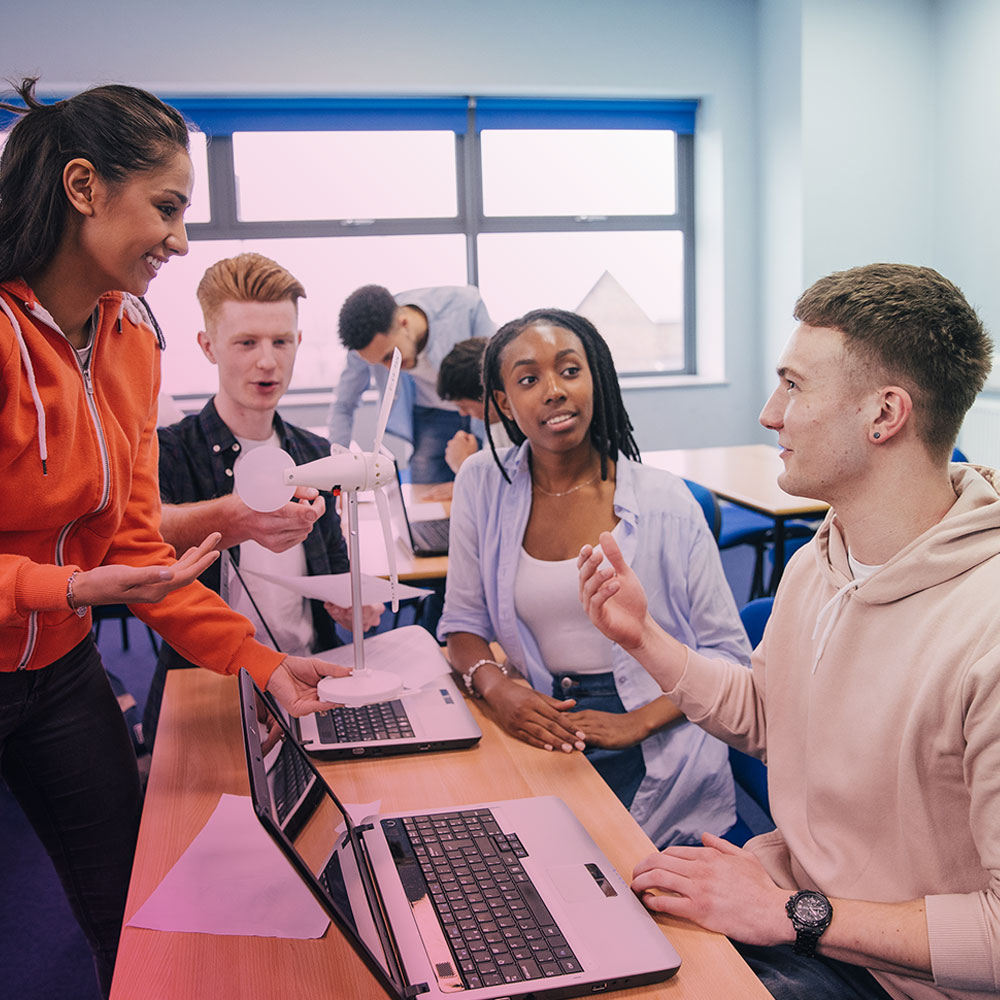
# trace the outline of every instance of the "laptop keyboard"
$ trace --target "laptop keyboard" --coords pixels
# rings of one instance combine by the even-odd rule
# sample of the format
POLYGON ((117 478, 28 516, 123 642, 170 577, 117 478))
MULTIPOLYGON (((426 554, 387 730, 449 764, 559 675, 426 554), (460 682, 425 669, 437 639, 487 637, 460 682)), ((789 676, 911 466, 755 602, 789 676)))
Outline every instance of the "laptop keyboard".
POLYGON ((314 779, 314 775, 303 759, 302 755, 293 748, 283 743, 277 760, 271 770, 273 803, 280 824, 284 824, 314 779))
MULTIPOLYGON (((450 957, 467 989, 543 979, 582 971, 582 967, 521 864, 527 854, 516 835, 504 835, 490 810, 484 808, 381 821, 411 906, 429 897, 450 950, 450 957)), ((440 976, 443 964, 432 954, 440 976)))
POLYGON ((423 548, 447 552, 449 543, 450 520, 446 519, 431 520, 414 522, 411 526, 411 530, 423 548))
POLYGON ((414 737, 413 729, 401 700, 396 700, 357 707, 342 707, 330 710, 325 716, 317 714, 316 719, 320 742, 327 744, 367 742, 414 737))

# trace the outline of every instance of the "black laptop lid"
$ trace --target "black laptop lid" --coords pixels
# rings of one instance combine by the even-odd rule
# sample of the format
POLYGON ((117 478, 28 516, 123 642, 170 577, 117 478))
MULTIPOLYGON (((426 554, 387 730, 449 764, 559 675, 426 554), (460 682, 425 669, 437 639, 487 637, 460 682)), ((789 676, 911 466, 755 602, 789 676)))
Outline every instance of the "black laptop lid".
POLYGON ((262 693, 245 669, 239 675, 242 723, 253 807, 262 824, 319 902, 358 952, 390 996, 403 998, 406 994, 399 960, 390 934, 384 922, 358 830, 331 789, 321 777, 266 694, 262 693), (380 945, 373 950, 360 935, 345 884, 340 860, 345 852, 351 852, 358 869, 380 945))

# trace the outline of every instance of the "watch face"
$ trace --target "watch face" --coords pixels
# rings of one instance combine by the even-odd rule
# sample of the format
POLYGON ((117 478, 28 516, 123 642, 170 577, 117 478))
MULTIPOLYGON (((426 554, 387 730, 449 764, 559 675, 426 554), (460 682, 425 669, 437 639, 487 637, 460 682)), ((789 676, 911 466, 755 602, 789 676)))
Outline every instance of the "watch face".
POLYGON ((819 926, 829 919, 831 908, 827 899, 820 894, 808 892, 800 895, 796 901, 794 907, 796 919, 809 926, 819 926))

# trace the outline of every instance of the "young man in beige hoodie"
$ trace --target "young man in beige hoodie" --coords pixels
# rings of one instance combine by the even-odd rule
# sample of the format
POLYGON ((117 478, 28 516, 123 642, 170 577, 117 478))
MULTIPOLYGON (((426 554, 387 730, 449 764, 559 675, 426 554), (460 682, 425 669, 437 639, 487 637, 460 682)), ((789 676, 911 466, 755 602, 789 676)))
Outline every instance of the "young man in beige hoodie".
POLYGON ((689 718, 720 738, 766 760, 775 830, 739 848, 706 834, 703 847, 672 848, 639 862, 633 885, 650 909, 688 917, 731 938, 777 998, 980 998, 1000 992, 1000 475, 992 470, 948 463, 958 430, 991 368, 992 345, 977 315, 956 287, 929 268, 877 263, 824 277, 801 296, 794 311, 799 324, 777 365, 778 385, 760 415, 761 424, 777 432, 785 469, 778 482, 789 493, 826 500, 832 508, 814 540, 797 552, 783 576, 764 638, 753 657, 752 670, 699 655, 665 634, 647 615, 645 596, 609 534, 600 536, 603 555, 586 547, 581 554, 581 598, 595 624, 636 658, 689 718))

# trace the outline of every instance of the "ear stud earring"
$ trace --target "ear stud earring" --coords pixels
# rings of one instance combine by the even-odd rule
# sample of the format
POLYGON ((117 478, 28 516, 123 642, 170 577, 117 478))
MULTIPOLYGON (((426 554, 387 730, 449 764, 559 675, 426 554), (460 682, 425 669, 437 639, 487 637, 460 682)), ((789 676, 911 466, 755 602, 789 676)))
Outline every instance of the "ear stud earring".
POLYGON ((873 435, 874 440, 875 439, 879 439, 881 435, 880 434, 879 432, 875 432, 873 435))

